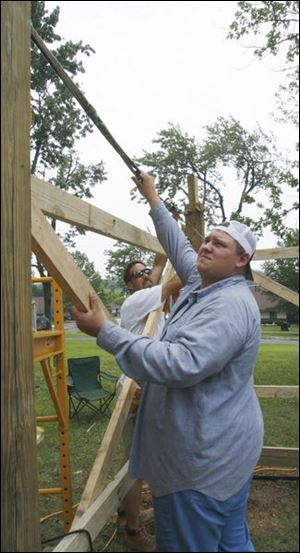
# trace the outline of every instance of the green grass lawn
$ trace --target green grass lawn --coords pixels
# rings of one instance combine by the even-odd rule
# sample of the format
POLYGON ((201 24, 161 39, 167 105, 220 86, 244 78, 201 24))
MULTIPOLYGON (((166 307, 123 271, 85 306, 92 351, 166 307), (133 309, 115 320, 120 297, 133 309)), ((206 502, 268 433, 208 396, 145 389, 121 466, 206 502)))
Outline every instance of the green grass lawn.
POLYGON ((299 381, 298 371, 299 363, 299 350, 297 345, 272 344, 262 343, 260 348, 255 368, 254 378, 257 385, 298 385, 299 381))
MULTIPOLYGON (((87 409, 82 410, 79 421, 74 418, 70 420, 70 439, 73 499, 74 505, 79 501, 109 419, 103 416, 95 416, 87 409)), ((298 383, 298 358, 297 347, 293 345, 261 344, 255 370, 255 384, 293 385, 298 383)), ((273 398, 268 399, 260 398, 265 421, 265 445, 271 446, 294 447, 298 446, 298 400, 273 398)), ((40 487, 48 487, 59 486, 58 430, 56 422, 40 425, 44 427, 44 438, 38 447, 38 460, 40 487)), ((104 371, 116 376, 121 374, 114 357, 99 348, 94 339, 78 333, 69 333, 66 338, 66 357, 74 357, 100 355, 101 367, 104 371)), ((265 538, 257 534, 257 551, 297 551, 293 529, 291 535, 289 531, 289 521, 294 520, 295 503, 293 495, 286 494, 290 499, 290 503, 285 498, 284 526, 281 530, 286 537, 279 546, 274 529, 265 538)), ((37 363, 35 367, 36 379, 36 405, 37 415, 54 414, 54 409, 40 367, 37 363)), ((63 532, 61 515, 48 518, 41 526, 42 540, 63 532)), ((61 498, 57 496, 42 496, 40 500, 40 513, 41 517, 61 510, 61 498)), ((123 450, 121 446, 115 452, 108 479, 112 478, 122 464, 123 450)), ((106 551, 126 551, 119 542, 115 542, 106 551)))

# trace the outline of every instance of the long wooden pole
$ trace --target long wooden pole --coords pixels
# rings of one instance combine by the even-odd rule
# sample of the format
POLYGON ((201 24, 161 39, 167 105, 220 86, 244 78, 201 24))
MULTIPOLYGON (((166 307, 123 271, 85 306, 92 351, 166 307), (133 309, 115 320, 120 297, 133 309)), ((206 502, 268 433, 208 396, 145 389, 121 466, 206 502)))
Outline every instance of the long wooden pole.
POLYGON ((1 6, 1 80, 2 84, 1 105, 1 302, 1 462, 1 552, 41 551, 38 514, 35 411, 31 316, 31 240, 30 233, 31 219, 30 200, 30 42, 30 1, 2 1, 1 6))
POLYGON ((198 180, 195 175, 192 174, 187 177, 188 188, 189 202, 186 208, 185 214, 185 218, 186 222, 185 232, 189 239, 196 252, 199 248, 204 238, 204 214, 203 207, 199 199, 198 180))
POLYGON ((112 146, 135 176, 139 177, 142 174, 137 166, 129 157, 119 145, 100 118, 95 109, 87 100, 84 95, 67 74, 62 66, 57 59, 48 49, 39 35, 33 27, 31 29, 31 35, 33 40, 61 79, 72 95, 74 96, 85 112, 105 138, 112 146))

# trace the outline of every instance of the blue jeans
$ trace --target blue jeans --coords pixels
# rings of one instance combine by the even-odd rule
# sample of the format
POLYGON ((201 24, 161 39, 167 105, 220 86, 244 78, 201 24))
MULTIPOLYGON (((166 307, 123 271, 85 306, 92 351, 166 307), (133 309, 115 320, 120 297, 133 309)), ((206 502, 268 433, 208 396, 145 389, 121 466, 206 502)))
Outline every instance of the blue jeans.
POLYGON ((220 501, 196 491, 186 490, 159 497, 153 497, 153 501, 155 517, 156 549, 159 552, 249 552, 255 551, 249 535, 247 521, 247 505, 252 478, 235 494, 225 501, 220 501))

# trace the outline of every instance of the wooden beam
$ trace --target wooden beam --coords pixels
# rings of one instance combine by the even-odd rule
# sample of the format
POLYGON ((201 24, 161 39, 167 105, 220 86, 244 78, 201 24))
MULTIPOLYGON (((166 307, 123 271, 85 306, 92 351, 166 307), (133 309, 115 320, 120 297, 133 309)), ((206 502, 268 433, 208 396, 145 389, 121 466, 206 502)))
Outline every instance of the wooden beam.
MULTIPOLYGON (((128 413, 137 385, 132 379, 127 379, 123 387, 117 400, 116 406, 110 420, 105 433, 98 453, 89 477, 77 510, 74 518, 73 525, 76 524, 79 519, 103 489, 104 484, 111 461, 113 453, 119 441, 128 413)), ((143 333, 146 336, 152 337, 156 330, 162 311, 162 307, 149 314, 143 333)), ((169 263, 163 278, 163 283, 170 279, 174 272, 170 263, 169 263)))
POLYGON ((256 392, 258 397, 263 397, 267 398, 271 397, 276 398, 278 397, 283 398, 287 398, 294 397, 299 398, 299 386, 285 386, 263 385, 255 385, 254 388, 256 392))
POLYGON ((256 250, 253 259, 255 261, 269 259, 284 259, 299 258, 299 247, 277 247, 279 248, 274 248, 260 249, 256 250))
POLYGON ((188 188, 188 195, 189 199, 188 208, 189 210, 193 211, 198 207, 199 203, 199 194, 198 183, 198 179, 194 174, 190 174, 187 178, 188 188))
POLYGON ((84 514, 88 508, 103 490, 106 477, 111 464, 112 456, 118 443, 127 418, 130 406, 132 402, 137 385, 132 379, 127 379, 117 399, 115 407, 109 422, 91 471, 90 473, 72 524, 72 531, 78 522, 84 514))
POLYGON ((91 204, 76 197, 42 180, 32 176, 31 180, 32 196, 38 203, 40 208, 44 214, 54 218, 96 233, 118 240, 122 241, 145 250, 152 251, 156 253, 166 255, 157 238, 151 234, 136 227, 111 214, 96 207, 91 204))
MULTIPOLYGON (((140 248, 165 255, 164 251, 156 237, 97 207, 58 188, 43 180, 36 177, 32 176, 31 181, 32 195, 37 201, 42 212, 51 217, 102 235, 131 244, 140 248)), ((254 260, 275 259, 287 259, 299 257, 299 247, 283 247, 279 248, 258 249, 254 256, 254 260)))
POLYGON ((277 468, 277 467, 284 468, 299 468, 299 449, 297 448, 266 447, 263 447, 262 453, 258 463, 260 465, 277 468))
POLYGON ((299 306, 299 295, 294 291, 276 282, 270 278, 256 271, 252 270, 253 275, 254 279, 256 285, 264 289, 269 291, 278 296, 284 299, 297 306, 299 306))
POLYGON ((189 202, 186 208, 185 215, 186 226, 185 227, 185 232, 191 243, 196 252, 198 250, 203 240, 205 232, 204 227, 204 217, 203 206, 199 200, 198 181, 197 177, 192 174, 187 177, 188 188, 189 202))
MULTIPOLYGON (((81 518, 79 522, 72 527, 72 531, 78 529, 83 529, 89 532, 93 541, 96 538, 106 523, 110 515, 117 510, 119 503, 127 493, 134 481, 128 477, 128 464, 127 462, 117 474, 113 481, 108 484, 108 485, 98 498, 94 501, 81 518)), ((58 552, 80 552, 89 551, 89 543, 86 535, 81 534, 68 535, 57 545, 53 551, 58 552)))
MULTIPOLYGON (((51 226, 48 222, 34 199, 32 199, 32 250, 41 262, 55 279, 64 291, 72 303, 79 309, 86 312, 89 308, 89 293, 94 290, 75 262, 73 258, 68 252, 59 239, 51 226)), ((112 319, 112 317, 100 300, 101 304, 109 318, 112 319)))
POLYGON ((30 1, 2 1, 1 6, 1 150, 1 414, 1 551, 41 551, 38 511, 38 489, 34 381, 32 365, 31 270, 30 209, 30 7, 30 1))
POLYGON ((31 35, 33 40, 57 74, 61 79, 67 88, 76 99, 88 116, 120 156, 135 176, 140 172, 138 168, 132 160, 127 155, 114 138, 98 115, 95 109, 87 100, 79 88, 70 78, 56 57, 49 50, 35 29, 32 26, 31 31, 31 35))

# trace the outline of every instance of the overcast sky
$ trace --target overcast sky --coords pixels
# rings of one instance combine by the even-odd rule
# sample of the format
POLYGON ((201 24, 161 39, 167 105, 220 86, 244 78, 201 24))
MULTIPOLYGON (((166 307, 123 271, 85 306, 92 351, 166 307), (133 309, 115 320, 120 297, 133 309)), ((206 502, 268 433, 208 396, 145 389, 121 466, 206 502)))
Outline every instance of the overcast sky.
MULTIPOLYGON (((293 149, 296 139, 296 130, 290 126, 276 123, 270 113, 276 111, 275 93, 283 79, 281 59, 268 56, 262 62, 254 58, 253 49, 259 38, 246 37, 240 42, 225 39, 237 8, 237 2, 199 1, 158 1, 60 2, 46 1, 46 8, 52 11, 56 6, 60 6, 60 17, 56 30, 65 40, 82 41, 91 45, 97 53, 82 59, 86 72, 77 77, 80 88, 117 141, 130 157, 152 149, 151 143, 158 131, 167 127, 169 122, 180 125, 181 129, 199 140, 205 138, 203 126, 215 123, 218 116, 237 118, 248 131, 254 130, 258 123, 265 132, 273 132, 276 137, 279 150, 288 155, 293 149)), ((131 173, 119 156, 95 127, 94 133, 76 146, 83 163, 96 163, 103 159, 108 175, 108 181, 94 189, 93 204, 143 229, 153 230, 147 207, 130 201, 131 173)), ((85 252, 103 276, 105 263, 104 250, 112 247, 113 241, 92 233, 78 239, 78 248, 85 252)), ((259 241, 259 247, 270 247, 276 245, 276 241, 268 232, 259 241)), ((228 203, 234 192, 234 188, 227 198, 228 203)))

